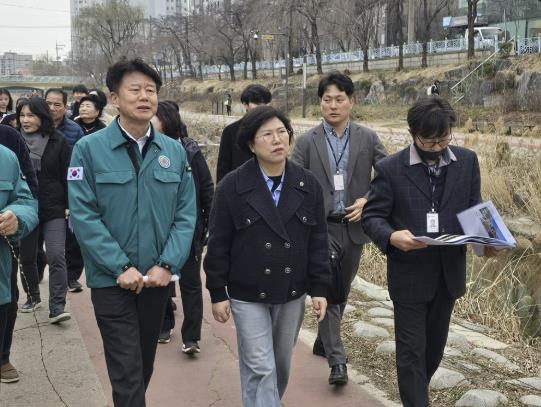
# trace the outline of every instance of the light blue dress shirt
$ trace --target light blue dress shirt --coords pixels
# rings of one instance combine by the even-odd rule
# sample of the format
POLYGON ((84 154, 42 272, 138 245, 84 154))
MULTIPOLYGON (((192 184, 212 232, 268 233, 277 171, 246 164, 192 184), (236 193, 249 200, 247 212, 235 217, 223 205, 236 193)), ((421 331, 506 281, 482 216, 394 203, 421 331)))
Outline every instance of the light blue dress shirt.
POLYGON ((279 185, 274 191, 273 193, 272 188, 274 184, 274 181, 266 175, 262 169, 260 168, 261 173, 264 178, 264 179, 275 204, 275 206, 277 206, 279 201, 284 179, 285 171, 282 173, 281 180, 279 185))
POLYGON ((343 176, 344 184, 344 190, 340 191, 335 190, 333 196, 334 202, 332 215, 342 215, 346 214, 345 207, 347 188, 346 182, 347 178, 347 166, 349 158, 349 149, 350 125, 349 121, 343 133, 342 137, 338 137, 335 130, 330 124, 323 120, 323 125, 326 137, 326 142, 330 165, 331 175, 340 174, 343 176), (337 169, 336 161, 340 160, 337 169))

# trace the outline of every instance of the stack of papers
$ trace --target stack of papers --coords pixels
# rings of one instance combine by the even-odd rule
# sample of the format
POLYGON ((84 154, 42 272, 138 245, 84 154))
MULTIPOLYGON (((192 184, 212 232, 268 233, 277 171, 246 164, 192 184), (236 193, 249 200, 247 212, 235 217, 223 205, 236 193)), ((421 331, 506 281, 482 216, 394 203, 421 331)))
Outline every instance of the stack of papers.
POLYGON ((435 245, 439 246, 446 245, 461 245, 468 244, 493 246, 497 248, 516 247, 516 242, 504 222, 491 200, 477 205, 462 212, 457 215, 458 219, 465 234, 463 235, 441 235, 436 238, 432 238, 425 236, 415 237, 414 239, 425 243, 428 245, 435 245))

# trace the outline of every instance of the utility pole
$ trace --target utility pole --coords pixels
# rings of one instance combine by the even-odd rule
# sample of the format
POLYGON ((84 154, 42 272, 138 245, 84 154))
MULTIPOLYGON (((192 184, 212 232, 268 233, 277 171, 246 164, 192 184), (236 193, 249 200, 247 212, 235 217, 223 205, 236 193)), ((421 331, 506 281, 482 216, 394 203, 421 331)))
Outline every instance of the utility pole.
POLYGON ((408 0, 408 12, 407 16, 408 20, 407 25, 407 43, 410 44, 415 42, 415 0, 408 0))

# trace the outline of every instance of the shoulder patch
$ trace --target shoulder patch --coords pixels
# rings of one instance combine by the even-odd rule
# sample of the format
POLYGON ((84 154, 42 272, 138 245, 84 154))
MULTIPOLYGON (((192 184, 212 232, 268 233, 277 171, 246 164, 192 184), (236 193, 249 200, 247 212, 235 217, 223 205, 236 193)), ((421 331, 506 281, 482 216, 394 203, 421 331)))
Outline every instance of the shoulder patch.
POLYGON ((70 181, 78 181, 83 180, 84 172, 84 168, 82 167, 69 167, 68 169, 67 180, 70 181))

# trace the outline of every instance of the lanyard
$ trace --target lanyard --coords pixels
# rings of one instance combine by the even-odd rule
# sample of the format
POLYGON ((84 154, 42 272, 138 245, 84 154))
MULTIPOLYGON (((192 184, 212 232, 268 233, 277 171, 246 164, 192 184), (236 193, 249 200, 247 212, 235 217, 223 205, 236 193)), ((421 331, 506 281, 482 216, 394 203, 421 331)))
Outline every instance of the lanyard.
POLYGON ((438 166, 432 167, 427 166, 428 173, 430 185, 431 199, 431 212, 436 212, 436 207, 439 207, 439 203, 437 202, 436 189, 436 183, 438 176, 437 178, 436 173, 438 170, 438 166))
POLYGON ((348 133, 348 135, 341 153, 338 159, 336 158, 336 154, 333 147, 331 142, 326 132, 325 133, 325 137, 327 141, 332 152, 333 157, 336 165, 336 172, 339 173, 340 171, 339 169, 339 165, 343 157, 349 142, 350 135, 348 133))

